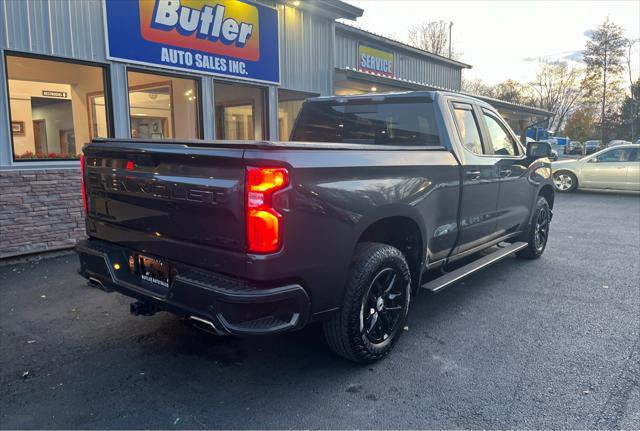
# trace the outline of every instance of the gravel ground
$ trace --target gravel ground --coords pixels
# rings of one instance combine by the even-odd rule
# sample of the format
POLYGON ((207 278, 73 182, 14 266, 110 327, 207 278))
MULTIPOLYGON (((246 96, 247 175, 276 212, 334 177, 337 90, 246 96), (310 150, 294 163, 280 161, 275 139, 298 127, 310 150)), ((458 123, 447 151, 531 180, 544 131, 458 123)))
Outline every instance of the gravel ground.
POLYGON ((548 428, 640 428, 640 197, 605 193, 578 193, 558 196, 549 245, 543 257, 533 262, 510 258, 436 295, 421 294, 412 304, 407 330, 391 356, 374 366, 359 367, 334 356, 325 345, 318 324, 299 332, 272 337, 244 339, 213 336, 190 327, 165 312, 152 317, 132 317, 128 311, 129 298, 92 289, 77 275, 75 255, 0 267, 0 428, 548 428))

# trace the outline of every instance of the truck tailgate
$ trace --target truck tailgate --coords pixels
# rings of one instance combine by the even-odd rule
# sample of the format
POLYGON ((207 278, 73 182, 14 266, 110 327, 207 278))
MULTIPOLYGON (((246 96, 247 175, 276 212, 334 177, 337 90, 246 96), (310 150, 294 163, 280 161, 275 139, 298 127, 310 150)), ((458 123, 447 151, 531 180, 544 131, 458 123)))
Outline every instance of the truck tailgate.
POLYGON ((122 242, 122 238, 131 238, 131 248, 158 248, 159 244, 172 248, 171 252, 162 249, 162 255, 186 259, 193 254, 193 247, 208 249, 214 248, 241 252, 245 246, 244 207, 244 179, 243 148, 194 147, 176 143, 147 143, 97 142, 85 147, 85 180, 88 204, 89 234, 109 241, 122 242), (119 232, 117 239, 105 232, 119 232), (180 247, 190 248, 191 252, 187 252, 180 247))

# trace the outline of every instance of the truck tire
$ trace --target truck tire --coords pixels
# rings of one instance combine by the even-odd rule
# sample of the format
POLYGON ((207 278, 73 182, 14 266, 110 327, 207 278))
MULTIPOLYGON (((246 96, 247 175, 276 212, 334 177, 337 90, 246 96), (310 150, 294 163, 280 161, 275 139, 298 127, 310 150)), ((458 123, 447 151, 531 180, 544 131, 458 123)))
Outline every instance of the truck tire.
POLYGON ((529 259, 535 259, 540 257, 545 250, 549 234, 549 227, 551 219, 551 212, 546 198, 539 196, 536 205, 535 211, 528 231, 523 238, 529 245, 515 254, 519 257, 529 259))
POLYGON ((330 348, 339 355, 358 363, 369 363, 379 360, 389 353, 402 334, 410 302, 411 278, 409 267, 403 254, 397 249, 386 244, 367 242, 358 245, 354 254, 341 308, 323 323, 325 337, 330 348))
POLYGON ((578 186, 578 181, 576 176, 572 173, 568 171, 558 171, 553 174, 553 180, 554 186, 557 191, 566 193, 573 192, 578 186))

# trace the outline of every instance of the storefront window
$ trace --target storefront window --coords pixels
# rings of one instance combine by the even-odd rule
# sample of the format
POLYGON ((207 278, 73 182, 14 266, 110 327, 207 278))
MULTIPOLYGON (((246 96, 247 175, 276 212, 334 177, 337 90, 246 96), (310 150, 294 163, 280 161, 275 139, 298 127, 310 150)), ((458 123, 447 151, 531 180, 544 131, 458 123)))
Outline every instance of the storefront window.
POLYGON ((279 138, 281 140, 289 140, 292 128, 304 101, 305 100, 310 97, 317 96, 317 94, 294 91, 289 90, 279 89, 278 92, 278 116, 279 138))
POLYGON ((249 140, 264 139, 267 135, 266 122, 265 90, 259 87, 237 84, 231 84, 216 82, 214 86, 214 92, 216 116, 216 139, 249 140))
POLYGON ((191 139, 200 139, 198 89, 197 80, 147 73, 128 71, 128 80, 131 136, 135 138, 148 139, 176 138, 191 139))
POLYGON ((104 96, 105 88, 103 67, 53 60, 7 55, 6 60, 8 75, 8 84, 14 161, 23 161, 73 159, 78 157, 84 144, 96 137, 109 137, 108 115, 104 96), (101 95, 99 105, 94 96, 101 95))

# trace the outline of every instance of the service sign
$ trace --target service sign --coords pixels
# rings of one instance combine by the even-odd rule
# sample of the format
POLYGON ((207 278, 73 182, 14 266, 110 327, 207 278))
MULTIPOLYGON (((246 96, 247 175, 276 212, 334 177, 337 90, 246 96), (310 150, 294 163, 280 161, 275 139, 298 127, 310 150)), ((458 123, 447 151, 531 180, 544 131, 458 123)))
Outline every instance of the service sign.
POLYGON ((272 83, 279 83, 278 20, 277 11, 270 7, 238 0, 104 0, 105 22, 108 58, 128 62, 272 83))
POLYGON ((362 44, 358 44, 358 70, 361 71, 389 77, 394 77, 394 53, 386 51, 362 44))

